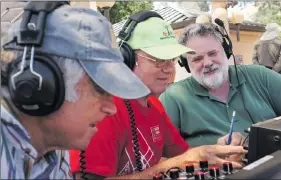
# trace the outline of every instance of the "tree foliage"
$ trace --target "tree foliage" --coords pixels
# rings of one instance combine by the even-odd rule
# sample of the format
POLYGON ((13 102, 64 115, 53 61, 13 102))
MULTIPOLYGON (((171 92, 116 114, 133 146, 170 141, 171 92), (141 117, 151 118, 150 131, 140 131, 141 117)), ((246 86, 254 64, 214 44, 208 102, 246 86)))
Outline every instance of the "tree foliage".
MULTIPOLYGON (((127 18, 134 13, 139 11, 142 10, 151 10, 153 9, 153 5, 152 1, 116 1, 114 5, 110 10, 110 20, 112 24, 119 22, 127 18)), ((209 11, 209 6, 210 2, 206 1, 198 1, 197 3, 201 11, 209 11)))
POLYGON ((110 20, 112 24, 116 23, 123 20, 127 18, 134 13, 139 11, 142 10, 151 10, 153 6, 151 0, 150 2, 144 1, 116 1, 114 5, 110 10, 110 20))
POLYGON ((267 1, 269 0, 261 2, 257 2, 256 1, 255 6, 258 7, 258 11, 256 14, 256 21, 260 23, 266 24, 271 23, 276 23, 280 25, 281 25, 281 2, 277 1, 267 1))
POLYGON ((209 11, 210 1, 198 1, 197 3, 201 11, 208 12, 209 11))

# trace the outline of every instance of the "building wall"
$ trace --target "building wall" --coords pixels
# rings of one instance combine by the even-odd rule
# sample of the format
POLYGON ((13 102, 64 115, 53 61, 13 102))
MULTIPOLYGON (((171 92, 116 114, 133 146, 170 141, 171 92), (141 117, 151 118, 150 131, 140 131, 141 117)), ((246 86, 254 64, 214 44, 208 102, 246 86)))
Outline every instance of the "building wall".
POLYGON ((231 30, 230 33, 230 37, 232 41, 233 45, 233 49, 234 55, 242 55, 243 59, 243 64, 252 64, 252 58, 254 47, 254 46, 259 40, 263 33, 261 32, 257 32, 241 31, 240 34, 240 40, 238 43, 236 36, 236 31, 231 30))
POLYGON ((92 2, 87 1, 83 2, 71 1, 71 5, 76 6, 81 6, 89 8, 96 10, 97 10, 96 1, 90 1, 92 2))

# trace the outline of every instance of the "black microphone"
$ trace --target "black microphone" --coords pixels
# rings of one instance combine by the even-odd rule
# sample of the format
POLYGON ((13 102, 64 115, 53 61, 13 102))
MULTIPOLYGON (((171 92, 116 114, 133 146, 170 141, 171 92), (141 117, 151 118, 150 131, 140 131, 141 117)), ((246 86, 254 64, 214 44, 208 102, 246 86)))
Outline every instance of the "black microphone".
POLYGON ((232 49, 232 43, 226 30, 224 24, 224 22, 218 18, 217 18, 214 20, 216 24, 223 28, 226 34, 227 35, 220 34, 224 37, 228 39, 227 40, 229 41, 230 48, 232 49))
POLYGON ((217 18, 214 20, 216 24, 223 28, 225 28, 224 25, 223 21, 217 18))
POLYGON ((232 47, 232 43, 231 39, 230 39, 227 31, 224 25, 224 22, 218 18, 217 18, 213 21, 224 30, 226 34, 225 35, 217 28, 219 27, 216 27, 217 31, 222 35, 223 39, 225 39, 228 41, 228 45, 225 40, 224 40, 222 46, 224 47, 222 48, 227 48, 227 46, 229 46, 229 54, 227 54, 227 58, 230 58, 231 55, 233 55, 232 47))

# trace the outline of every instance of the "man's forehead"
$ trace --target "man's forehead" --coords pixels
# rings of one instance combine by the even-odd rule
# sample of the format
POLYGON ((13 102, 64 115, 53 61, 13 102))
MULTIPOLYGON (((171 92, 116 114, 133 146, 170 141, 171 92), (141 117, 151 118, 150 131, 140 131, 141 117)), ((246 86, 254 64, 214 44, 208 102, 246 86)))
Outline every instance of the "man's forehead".
POLYGON ((147 57, 156 59, 156 57, 150 55, 143 51, 139 49, 140 50, 136 50, 135 53, 142 55, 147 57))
POLYGON ((214 48, 218 49, 223 45, 220 42, 211 35, 206 35, 208 36, 196 36, 192 37, 186 42, 186 46, 196 51, 197 52, 203 51, 204 52, 208 51, 210 49, 214 48))

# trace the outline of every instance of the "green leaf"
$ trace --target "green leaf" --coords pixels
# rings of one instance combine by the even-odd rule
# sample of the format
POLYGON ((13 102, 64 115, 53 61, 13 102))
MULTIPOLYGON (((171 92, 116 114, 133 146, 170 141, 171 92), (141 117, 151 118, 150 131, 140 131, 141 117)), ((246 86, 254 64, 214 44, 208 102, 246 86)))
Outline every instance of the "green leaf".
POLYGON ((280 25, 281 25, 281 17, 280 13, 281 7, 281 3, 277 1, 267 1, 263 2, 258 2, 254 5, 258 7, 259 7, 256 16, 257 22, 260 23, 267 24, 272 23, 276 23, 280 25))
POLYGON ((126 19, 126 18, 135 13, 141 10, 151 10, 152 8, 152 2, 150 1, 116 1, 113 7, 111 8, 110 13, 110 20, 112 24, 119 22, 126 19))

